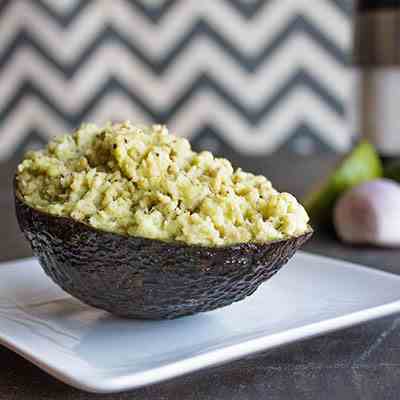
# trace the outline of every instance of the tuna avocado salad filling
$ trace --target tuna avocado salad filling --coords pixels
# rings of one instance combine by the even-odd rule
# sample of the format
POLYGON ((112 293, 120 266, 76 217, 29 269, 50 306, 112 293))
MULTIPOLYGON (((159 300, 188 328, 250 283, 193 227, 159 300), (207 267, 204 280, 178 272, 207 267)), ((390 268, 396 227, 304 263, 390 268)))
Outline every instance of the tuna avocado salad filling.
POLYGON ((182 241, 186 243, 208 246, 219 246, 247 242, 267 242, 299 236, 309 230, 307 213, 292 195, 278 192, 265 177, 234 169, 228 160, 215 157, 209 152, 194 152, 186 139, 169 134, 167 128, 161 125, 137 126, 127 121, 101 127, 91 124, 84 124, 72 134, 59 137, 50 142, 44 150, 28 152, 19 166, 16 178, 18 193, 27 204, 36 209, 58 216, 68 217, 104 231, 169 241, 182 241))

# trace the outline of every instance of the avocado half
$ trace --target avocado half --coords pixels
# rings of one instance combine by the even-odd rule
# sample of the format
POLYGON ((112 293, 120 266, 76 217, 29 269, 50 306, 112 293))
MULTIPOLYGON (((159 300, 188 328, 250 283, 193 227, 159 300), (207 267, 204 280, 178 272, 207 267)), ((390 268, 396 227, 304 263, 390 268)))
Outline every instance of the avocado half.
POLYGON ((273 276, 312 235, 312 231, 295 238, 263 244, 255 243, 247 243, 223 247, 204 247, 122 235, 101 231, 69 218, 55 216, 35 209, 26 204, 15 191, 15 209, 20 228, 29 242, 42 267, 48 276, 65 291, 83 302, 122 317, 144 319, 169 319, 215 309, 239 301, 252 294, 260 284, 273 276))

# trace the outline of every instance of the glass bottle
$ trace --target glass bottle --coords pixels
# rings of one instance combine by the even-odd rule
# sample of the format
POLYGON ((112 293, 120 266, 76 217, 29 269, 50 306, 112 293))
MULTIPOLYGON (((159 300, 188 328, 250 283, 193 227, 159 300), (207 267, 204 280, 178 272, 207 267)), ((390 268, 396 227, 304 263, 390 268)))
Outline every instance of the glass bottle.
POLYGON ((356 6, 354 36, 354 65, 356 90, 353 95, 355 100, 353 112, 353 121, 355 125, 356 133, 366 138, 375 145, 384 160, 400 158, 400 0, 359 0, 356 6))

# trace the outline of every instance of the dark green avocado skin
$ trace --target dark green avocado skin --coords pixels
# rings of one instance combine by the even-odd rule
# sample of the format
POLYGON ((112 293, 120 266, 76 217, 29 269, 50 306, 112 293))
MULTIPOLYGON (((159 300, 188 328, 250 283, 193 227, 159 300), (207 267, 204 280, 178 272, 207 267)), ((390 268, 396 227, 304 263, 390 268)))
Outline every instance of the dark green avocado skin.
POLYGON ((243 299, 253 293, 261 283, 269 279, 290 259, 298 248, 310 238, 311 232, 297 238, 265 244, 248 243, 225 247, 209 248, 115 234, 101 231, 68 218, 54 216, 34 209, 26 204, 15 195, 16 214, 21 229, 47 275, 66 292, 88 304, 122 317, 145 319, 169 319, 211 310, 222 307, 243 299))

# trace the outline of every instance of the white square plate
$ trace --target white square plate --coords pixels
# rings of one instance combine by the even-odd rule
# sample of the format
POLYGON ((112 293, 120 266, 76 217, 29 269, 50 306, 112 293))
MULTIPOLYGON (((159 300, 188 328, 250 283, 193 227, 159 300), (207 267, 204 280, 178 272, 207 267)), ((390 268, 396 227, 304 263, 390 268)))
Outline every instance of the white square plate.
POLYGON ((118 319, 108 314, 85 305, 69 296, 50 281, 34 259, 4 264, 0 267, 0 342, 61 380, 81 389, 96 392, 115 392, 142 386, 291 342, 320 334, 400 311, 400 277, 347 263, 300 252, 272 279, 246 300, 218 310, 170 321, 139 321, 118 319))

